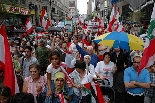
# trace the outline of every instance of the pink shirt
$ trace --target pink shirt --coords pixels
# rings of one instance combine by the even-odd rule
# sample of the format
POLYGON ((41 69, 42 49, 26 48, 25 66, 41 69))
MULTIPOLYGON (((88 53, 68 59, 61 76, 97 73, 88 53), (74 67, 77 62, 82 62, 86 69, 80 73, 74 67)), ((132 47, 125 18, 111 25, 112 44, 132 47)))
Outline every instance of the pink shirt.
POLYGON ((36 103, 36 98, 35 98, 37 95, 37 90, 36 92, 37 86, 41 86, 43 91, 47 82, 47 78, 44 76, 40 76, 40 81, 39 79, 38 83, 33 82, 33 80, 31 76, 28 77, 26 77, 25 80, 27 82, 27 86, 28 90, 27 92, 33 94, 35 99, 35 103, 36 103))

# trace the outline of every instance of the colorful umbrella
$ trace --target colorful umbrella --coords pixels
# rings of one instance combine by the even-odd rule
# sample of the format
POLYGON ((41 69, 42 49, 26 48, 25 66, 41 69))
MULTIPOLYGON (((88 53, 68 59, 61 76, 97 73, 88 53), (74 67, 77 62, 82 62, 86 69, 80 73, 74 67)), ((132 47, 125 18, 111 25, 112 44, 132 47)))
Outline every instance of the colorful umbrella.
POLYGON ((111 47, 116 48, 120 48, 128 50, 143 50, 144 46, 144 42, 139 38, 134 35, 125 33, 126 32, 110 32, 112 33, 107 33, 95 38, 94 41, 95 42, 99 44, 101 44, 111 47))

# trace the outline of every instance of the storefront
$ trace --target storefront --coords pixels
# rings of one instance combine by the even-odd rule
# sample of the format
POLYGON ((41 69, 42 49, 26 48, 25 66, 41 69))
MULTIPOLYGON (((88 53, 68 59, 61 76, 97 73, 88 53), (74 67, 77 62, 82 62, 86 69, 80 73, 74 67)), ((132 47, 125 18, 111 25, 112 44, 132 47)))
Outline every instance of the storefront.
POLYGON ((1 4, 0 7, 0 21, 4 21, 6 25, 6 26, 13 25, 24 25, 26 20, 26 18, 30 16, 30 10, 27 8, 14 6, 5 4, 1 4))

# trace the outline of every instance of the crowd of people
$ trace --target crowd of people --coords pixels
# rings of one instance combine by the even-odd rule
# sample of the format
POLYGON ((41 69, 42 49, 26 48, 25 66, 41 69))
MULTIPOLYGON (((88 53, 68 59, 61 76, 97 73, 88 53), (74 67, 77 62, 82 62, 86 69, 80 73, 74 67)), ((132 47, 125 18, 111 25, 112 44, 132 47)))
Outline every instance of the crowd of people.
MULTIPOLYGON (((98 36, 98 32, 93 31, 89 30, 85 33, 83 28, 77 27, 74 32, 68 32, 64 29, 60 32, 50 32, 41 36, 38 36, 35 30, 29 35, 25 37, 16 34, 13 38, 8 38, 10 45, 10 52, 11 52, 14 65, 14 68, 16 75, 20 92, 11 97, 11 90, 7 87, 3 86, 3 72, 3 66, 0 66, 0 103, 65 103, 98 103, 97 97, 93 95, 93 99, 91 93, 87 92, 85 84, 93 82, 99 79, 102 80, 104 85, 107 86, 115 91, 115 103, 153 103, 155 98, 154 91, 154 85, 155 65, 142 70, 142 71, 138 77, 138 71, 143 51, 137 50, 130 51, 119 48, 112 48, 102 45, 100 45, 93 41, 94 38, 98 36)), ((101 91, 104 92, 101 87, 101 91)))

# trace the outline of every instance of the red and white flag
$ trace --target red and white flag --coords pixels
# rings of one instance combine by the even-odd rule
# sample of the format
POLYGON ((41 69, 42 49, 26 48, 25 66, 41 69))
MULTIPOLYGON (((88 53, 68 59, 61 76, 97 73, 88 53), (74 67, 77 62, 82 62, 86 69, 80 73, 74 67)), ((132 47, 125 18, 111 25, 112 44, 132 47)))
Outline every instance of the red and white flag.
POLYGON ((110 33, 111 32, 113 31, 113 27, 116 20, 116 19, 114 14, 115 10, 113 5, 111 15, 110 14, 110 19, 107 29, 110 33))
POLYGON ((45 28, 47 30, 50 25, 50 21, 47 14, 46 10, 43 8, 42 7, 42 11, 41 22, 41 26, 45 28))
POLYGON ((117 12, 116 16, 116 20, 114 24, 116 24, 115 29, 114 27, 114 31, 121 32, 121 31, 125 31, 125 29, 122 24, 121 21, 119 21, 120 16, 121 18, 119 6, 117 12))
POLYGON ((98 13, 98 15, 97 20, 99 24, 98 27, 98 36, 103 34, 104 32, 104 27, 102 19, 100 19, 100 13, 98 13))
POLYGON ((78 19, 80 27, 81 26, 83 26, 84 22, 84 17, 81 15, 79 15, 78 19))
POLYGON ((116 27, 115 26, 115 31, 120 32, 124 32, 125 30, 125 29, 122 24, 123 23, 118 23, 116 27))
POLYGON ((4 86, 8 86, 11 90, 12 94, 14 94, 18 92, 19 92, 19 90, 15 74, 13 66, 12 57, 11 58, 10 48, 7 37, 5 30, 4 24, 2 24, 0 28, 0 49, 1 47, 0 52, 0 64, 3 65, 4 71, 4 86))
POLYGON ((27 33, 28 34, 32 32, 33 31, 33 27, 31 23, 30 18, 27 18, 25 26, 27 33))
POLYGON ((91 82, 90 84, 90 82, 83 85, 89 90, 91 90, 91 85, 94 90, 98 100, 98 103, 107 103, 105 101, 102 93, 98 82, 91 82))
POLYGON ((155 57, 155 47, 154 49, 155 41, 155 2, 154 5, 153 11, 151 16, 150 25, 149 30, 148 28, 148 33, 145 44, 145 51, 144 49, 142 60, 141 58, 140 68, 138 72, 139 75, 141 71, 141 70, 146 67, 148 67, 152 65, 153 65, 155 57))

